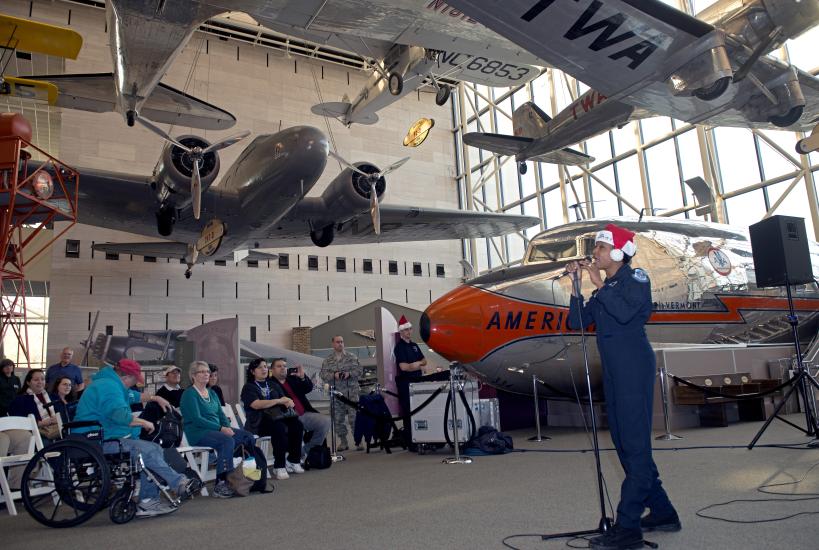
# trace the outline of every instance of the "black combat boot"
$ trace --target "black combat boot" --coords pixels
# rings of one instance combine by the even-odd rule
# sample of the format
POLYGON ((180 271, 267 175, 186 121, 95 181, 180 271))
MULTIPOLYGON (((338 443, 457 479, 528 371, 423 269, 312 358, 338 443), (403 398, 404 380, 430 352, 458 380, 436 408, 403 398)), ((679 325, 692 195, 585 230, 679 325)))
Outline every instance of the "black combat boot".
POLYGON ((681 523, 677 513, 674 510, 672 513, 662 516, 657 515, 651 512, 641 519, 641 528, 643 532, 659 531, 668 532, 677 532, 681 530, 681 523))

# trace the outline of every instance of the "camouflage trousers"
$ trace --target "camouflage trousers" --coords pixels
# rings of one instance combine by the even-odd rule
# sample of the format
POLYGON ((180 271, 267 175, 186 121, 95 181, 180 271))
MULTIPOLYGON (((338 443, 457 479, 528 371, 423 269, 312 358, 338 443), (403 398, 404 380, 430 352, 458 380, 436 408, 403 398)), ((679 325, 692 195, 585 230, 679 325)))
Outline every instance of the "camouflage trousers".
MULTIPOLYGON (((343 443, 347 438, 348 433, 354 433, 355 422, 356 418, 356 410, 337 399, 335 403, 335 415, 334 419, 335 425, 334 427, 336 436, 343 443)), ((343 392, 346 398, 352 401, 357 402, 359 398, 359 392, 355 390, 349 389, 343 392)))

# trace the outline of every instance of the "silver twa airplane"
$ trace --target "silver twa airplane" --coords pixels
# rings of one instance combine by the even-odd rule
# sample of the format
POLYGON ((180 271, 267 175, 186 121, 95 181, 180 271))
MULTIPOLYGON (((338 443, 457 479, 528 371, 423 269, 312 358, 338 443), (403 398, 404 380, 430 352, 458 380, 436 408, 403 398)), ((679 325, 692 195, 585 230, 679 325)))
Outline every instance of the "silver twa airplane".
POLYGON ((176 124, 211 129, 223 129, 236 122, 229 113, 159 83, 200 25, 214 16, 233 11, 244 12, 262 25, 276 31, 354 52, 376 59, 374 76, 356 100, 343 108, 333 103, 318 111, 340 118, 345 124, 375 122, 377 109, 428 81, 437 87, 441 104, 445 102, 449 90, 440 87, 434 75, 462 76, 493 85, 509 85, 530 80, 539 74, 538 58, 494 33, 440 0, 107 0, 106 10, 114 75, 69 75, 58 82, 63 94, 57 105, 100 112, 113 110, 122 114, 131 127, 142 117, 158 122, 174 123, 170 118, 177 116, 176 124))
MULTIPOLYGON (((560 275, 568 262, 591 256, 596 232, 612 222, 634 231, 638 252, 631 263, 650 274, 654 310, 645 329, 653 347, 688 345, 776 343, 792 341, 785 288, 757 289, 750 241, 746 230, 696 221, 644 217, 641 221, 626 218, 584 220, 548 230, 531 239, 522 265, 473 278, 432 303, 421 316, 420 335, 433 350, 447 359, 464 363, 491 385, 519 393, 532 393, 532 374, 546 382, 546 395, 552 398, 574 398, 574 384, 581 385, 584 374, 579 332, 567 328, 571 280, 560 275)), ((806 342, 816 336, 819 325, 819 284, 793 286, 795 311, 799 320, 800 335, 806 342)), ((588 346, 595 399, 602 397, 601 363, 596 345, 588 346)), ((814 276, 819 276, 819 245, 811 241, 809 247, 814 276)), ((585 277, 582 292, 588 297, 594 286, 585 277)))
MULTIPOLYGON (((657 0, 504 0, 451 0, 451 4, 550 64, 568 73, 593 88, 551 120, 527 106, 525 115, 534 117, 528 126, 519 126, 514 136, 471 134, 471 144, 503 154, 514 154, 519 163, 528 159, 541 160, 550 153, 635 119, 664 115, 688 122, 724 126, 814 131, 819 120, 819 79, 767 54, 819 23, 819 0, 719 0, 694 18, 657 0)), ((804 154, 819 148, 819 131, 797 143, 797 152, 804 154)))
POLYGON ((184 149, 170 142, 163 149, 152 175, 146 176, 82 169, 79 222, 153 237, 174 235, 174 241, 95 244, 95 251, 182 259, 187 265, 186 277, 190 277, 192 266, 206 258, 240 261, 259 249, 296 246, 435 240, 496 236, 530 227, 540 222, 534 217, 380 204, 387 186, 385 175, 402 165, 406 158, 382 170, 367 162, 348 164, 319 197, 305 197, 323 173, 329 152, 327 138, 319 129, 299 125, 273 134, 256 136, 227 171, 218 186, 213 186, 220 169, 218 153, 208 142, 197 136, 180 136, 177 141, 184 149), (196 172, 199 176, 202 220, 195 219, 193 210, 196 194, 191 194, 196 172))

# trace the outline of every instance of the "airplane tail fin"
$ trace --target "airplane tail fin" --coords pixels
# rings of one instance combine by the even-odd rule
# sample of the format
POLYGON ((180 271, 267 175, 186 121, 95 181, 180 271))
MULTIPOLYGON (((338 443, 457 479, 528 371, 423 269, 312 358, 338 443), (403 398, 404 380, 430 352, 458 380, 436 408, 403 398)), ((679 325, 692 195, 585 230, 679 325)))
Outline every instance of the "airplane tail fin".
POLYGON ((546 134, 547 124, 552 118, 532 102, 526 102, 514 111, 513 116, 513 129, 516 136, 531 138, 537 138, 546 134))

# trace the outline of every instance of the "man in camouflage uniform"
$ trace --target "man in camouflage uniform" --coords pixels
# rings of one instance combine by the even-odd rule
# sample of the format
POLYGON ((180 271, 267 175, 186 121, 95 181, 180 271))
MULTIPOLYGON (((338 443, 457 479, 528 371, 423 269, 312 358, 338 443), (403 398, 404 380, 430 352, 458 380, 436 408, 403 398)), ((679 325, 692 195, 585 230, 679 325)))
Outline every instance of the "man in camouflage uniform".
MULTIPOLYGON (((357 402, 359 398, 359 378, 363 375, 363 370, 356 356, 345 350, 343 336, 337 335, 332 338, 333 352, 323 361, 320 376, 324 382, 335 386, 336 390, 352 401, 357 402)), ((348 449, 347 433, 348 435, 347 419, 349 424, 349 431, 354 433, 356 414, 354 409, 337 400, 335 411, 335 432, 340 441, 337 451, 343 451, 348 449)), ((360 440, 356 444, 357 451, 361 449, 360 440)))

